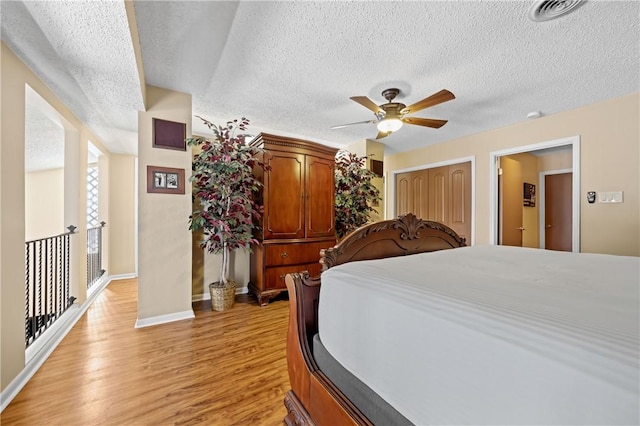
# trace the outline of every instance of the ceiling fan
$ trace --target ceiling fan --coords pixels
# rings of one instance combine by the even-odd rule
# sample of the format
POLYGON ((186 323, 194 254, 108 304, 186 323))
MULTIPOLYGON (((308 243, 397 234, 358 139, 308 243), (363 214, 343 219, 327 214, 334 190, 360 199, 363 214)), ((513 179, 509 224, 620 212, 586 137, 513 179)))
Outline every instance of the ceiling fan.
POLYGON ((366 96, 355 96, 349 98, 374 112, 376 118, 371 120, 345 124, 331 127, 331 129, 337 129, 356 124, 371 123, 377 123, 378 134, 374 139, 381 139, 400 129, 404 123, 417 125, 435 128, 439 128, 446 124, 447 120, 412 117, 407 115, 456 98, 450 91, 444 89, 422 100, 408 106, 402 103, 392 101, 401 91, 396 88, 390 88, 383 91, 382 95, 388 102, 381 105, 377 105, 366 96))

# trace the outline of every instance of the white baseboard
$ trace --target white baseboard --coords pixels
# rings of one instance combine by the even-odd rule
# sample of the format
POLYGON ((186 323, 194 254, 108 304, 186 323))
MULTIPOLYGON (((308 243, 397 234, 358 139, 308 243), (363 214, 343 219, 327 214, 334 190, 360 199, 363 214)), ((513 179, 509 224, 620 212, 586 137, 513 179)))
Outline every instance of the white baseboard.
POLYGON ((147 318, 145 318, 136 320, 135 328, 140 328, 162 324, 180 320, 195 318, 194 310, 188 310, 186 311, 179 312, 147 318))
POLYGON ((96 282, 87 292, 87 299, 83 306, 86 305, 86 307, 83 312, 83 313, 104 289, 113 279, 112 277, 105 274, 105 275, 96 282))
POLYGON ((108 278, 110 278, 110 280, 130 279, 137 278, 136 274, 132 273, 127 273, 129 274, 122 274, 112 275, 108 278))
POLYGON ((25 366, 21 371, 0 394, 0 413, 4 410, 42 365, 98 296, 111 281, 113 277, 103 277, 99 282, 94 285, 89 293, 86 301, 81 305, 75 304, 68 308, 66 312, 25 351, 25 366))
MULTIPOLYGON (((194 302, 206 300, 210 300, 211 298, 210 293, 209 292, 205 293, 192 295, 192 302, 194 302)), ((246 286, 242 287, 237 287, 235 291, 235 295, 242 294, 247 294, 248 292, 248 288, 249 287, 246 286)))

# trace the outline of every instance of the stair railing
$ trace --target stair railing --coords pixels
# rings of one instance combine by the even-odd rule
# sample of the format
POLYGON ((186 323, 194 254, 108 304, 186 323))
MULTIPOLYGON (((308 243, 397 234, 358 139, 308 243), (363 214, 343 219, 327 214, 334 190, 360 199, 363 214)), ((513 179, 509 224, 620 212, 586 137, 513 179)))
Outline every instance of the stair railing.
POLYGON ((76 227, 72 225, 67 228, 69 232, 54 236, 25 242, 25 346, 28 347, 72 305, 76 297, 70 295, 70 238, 75 233, 76 227))

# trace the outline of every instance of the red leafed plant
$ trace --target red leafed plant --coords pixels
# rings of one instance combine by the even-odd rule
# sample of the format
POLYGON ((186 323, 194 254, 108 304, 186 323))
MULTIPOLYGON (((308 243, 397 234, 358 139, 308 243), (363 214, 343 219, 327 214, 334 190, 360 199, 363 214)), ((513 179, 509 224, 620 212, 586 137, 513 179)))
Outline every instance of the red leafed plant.
POLYGON ((245 118, 228 121, 225 126, 218 126, 198 116, 214 134, 214 138, 195 137, 186 139, 188 146, 200 146, 200 152, 194 156, 190 181, 194 183, 195 204, 200 208, 194 210, 189 218, 189 229, 193 231, 204 231, 201 247, 211 253, 222 255, 222 264, 219 282, 226 284, 229 280, 229 254, 236 249, 251 251, 251 244, 257 242, 253 236, 255 228, 263 213, 263 206, 256 203, 254 196, 263 184, 252 174, 254 167, 268 168, 259 159, 262 150, 249 144, 246 139, 251 137, 244 133, 250 121, 245 118))

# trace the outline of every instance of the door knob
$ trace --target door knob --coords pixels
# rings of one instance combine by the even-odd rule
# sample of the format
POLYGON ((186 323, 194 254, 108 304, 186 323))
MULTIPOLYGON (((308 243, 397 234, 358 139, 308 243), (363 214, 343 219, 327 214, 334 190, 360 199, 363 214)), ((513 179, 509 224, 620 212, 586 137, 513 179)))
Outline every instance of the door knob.
POLYGON ((526 229, 523 227, 519 227, 516 229, 523 231, 526 229))
POLYGON ((550 228, 553 226, 549 224, 545 226, 547 227, 545 228, 550 228))

